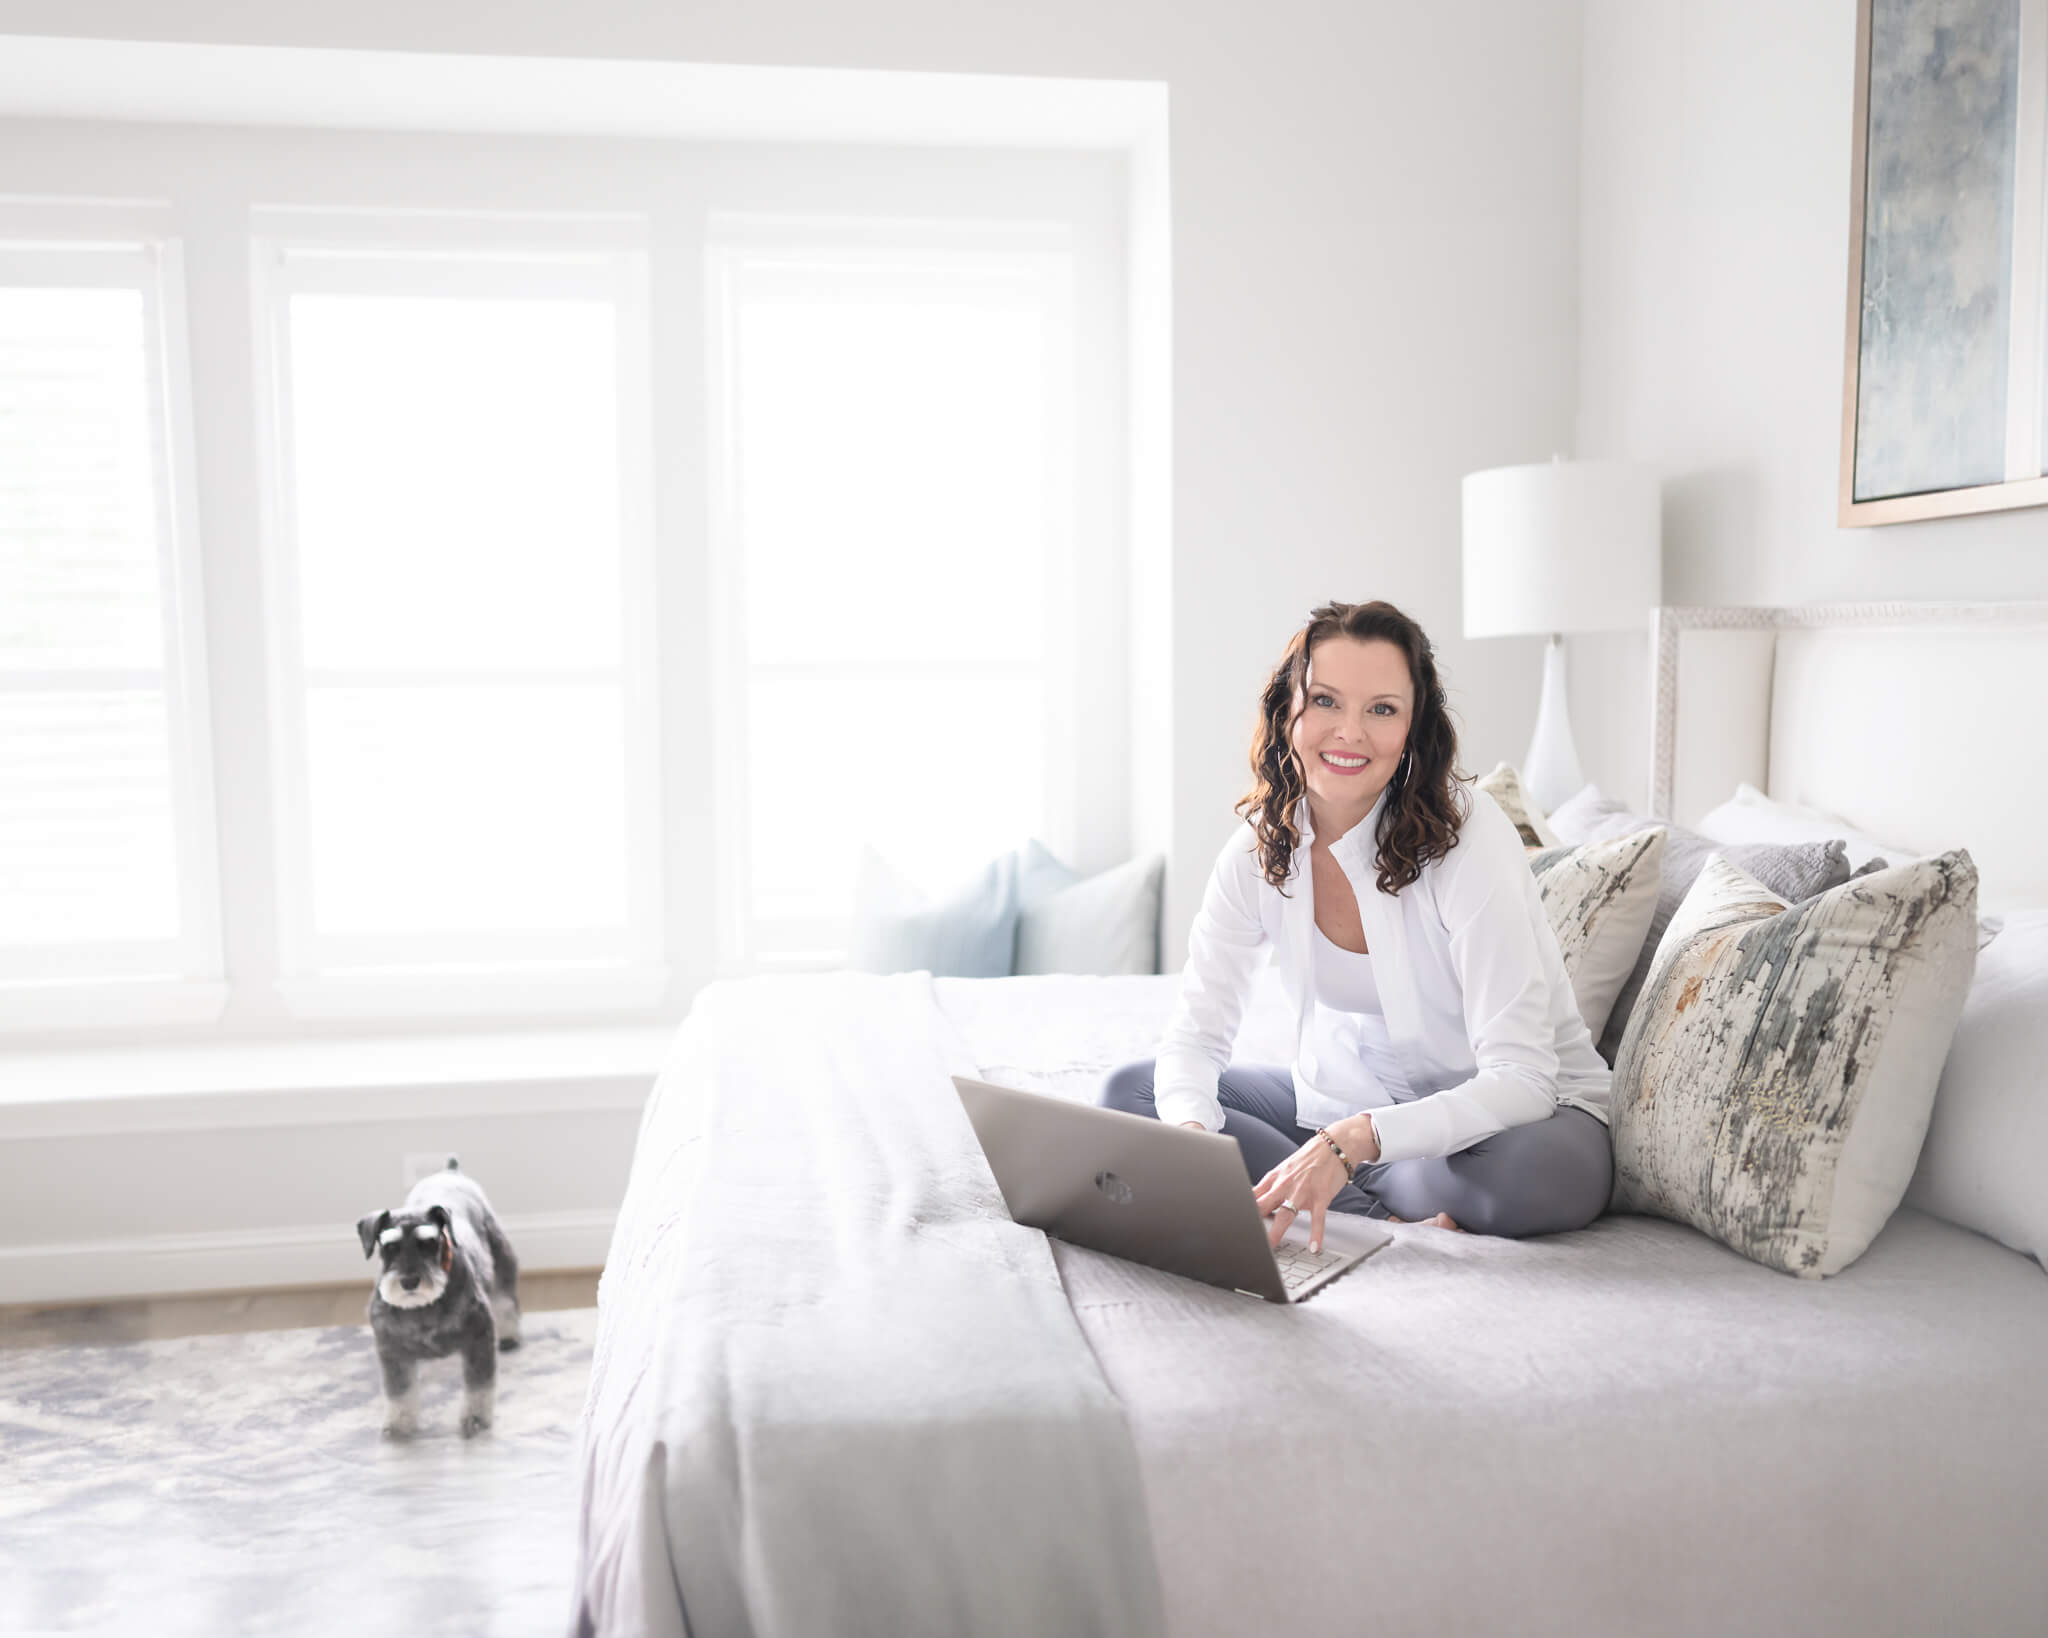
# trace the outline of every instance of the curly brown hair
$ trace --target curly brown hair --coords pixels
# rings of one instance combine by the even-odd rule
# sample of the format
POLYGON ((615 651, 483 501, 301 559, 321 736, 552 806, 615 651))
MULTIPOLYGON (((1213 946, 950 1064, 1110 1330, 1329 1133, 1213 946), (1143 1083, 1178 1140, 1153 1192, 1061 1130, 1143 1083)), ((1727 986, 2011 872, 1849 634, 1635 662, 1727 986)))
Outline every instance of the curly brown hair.
POLYGON ((1233 809, 1254 825, 1263 879, 1284 892, 1293 853, 1302 841, 1294 821, 1298 805, 1307 792, 1306 777, 1291 746, 1292 730, 1305 696, 1309 659, 1315 645, 1332 636, 1387 640, 1404 651, 1415 699, 1404 757, 1394 776, 1378 828, 1377 888, 1390 896, 1417 880, 1424 865, 1453 849, 1470 808, 1457 765, 1457 738, 1429 639, 1414 621, 1387 602, 1327 603, 1312 610, 1309 620, 1290 640, 1261 697, 1260 723, 1249 756, 1256 783, 1233 809))

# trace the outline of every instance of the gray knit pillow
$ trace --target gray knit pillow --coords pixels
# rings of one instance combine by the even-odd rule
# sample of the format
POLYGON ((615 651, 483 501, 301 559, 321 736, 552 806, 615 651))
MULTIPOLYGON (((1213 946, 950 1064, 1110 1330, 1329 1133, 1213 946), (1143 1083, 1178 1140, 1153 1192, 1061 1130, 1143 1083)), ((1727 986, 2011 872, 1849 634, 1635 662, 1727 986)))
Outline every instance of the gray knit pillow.
MULTIPOLYGON (((1793 905, 1840 885, 1849 878, 1844 841, 1781 844, 1721 844, 1683 826, 1665 824, 1667 835, 1661 863, 1661 883, 1657 906, 1638 959, 1615 1001, 1596 1047, 1610 1067, 1615 1064, 1627 1023, 1646 980, 1653 956, 1677 909, 1711 855, 1716 853, 1793 905)), ((1550 823, 1567 842, 1576 844, 1628 835, 1664 822, 1635 814, 1589 785, 1550 815, 1550 823)))

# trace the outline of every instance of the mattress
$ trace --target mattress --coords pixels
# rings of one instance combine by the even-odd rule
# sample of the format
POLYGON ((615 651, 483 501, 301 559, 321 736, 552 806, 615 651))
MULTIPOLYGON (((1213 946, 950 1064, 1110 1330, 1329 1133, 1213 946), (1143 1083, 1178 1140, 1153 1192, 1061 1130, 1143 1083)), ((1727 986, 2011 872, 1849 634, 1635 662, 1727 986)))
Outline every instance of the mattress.
MULTIPOLYGON (((1672 1221, 1612 1214, 1580 1232, 1516 1241, 1389 1223, 1395 1243, 1305 1305, 1277 1306, 1055 1241, 1049 1246, 1065 1297, 1127 1426, 1154 1553, 1165 1631, 1190 1637, 1342 1624, 1381 1634, 1614 1633, 2048 1631, 2048 1560, 2038 1540, 2048 1497, 2048 1281, 2033 1260, 1907 1207, 1849 1270, 1822 1282, 1790 1280, 1672 1221)), ((1177 979, 1052 977, 931 981, 932 1004, 963 1058, 991 1081, 1088 1101, 1113 1067, 1151 1054, 1177 979)), ((1286 1063, 1290 1020, 1270 968, 1261 978, 1237 1043, 1237 1062, 1286 1063)), ((601 1310, 660 1298, 616 1284, 609 1266, 601 1310)))

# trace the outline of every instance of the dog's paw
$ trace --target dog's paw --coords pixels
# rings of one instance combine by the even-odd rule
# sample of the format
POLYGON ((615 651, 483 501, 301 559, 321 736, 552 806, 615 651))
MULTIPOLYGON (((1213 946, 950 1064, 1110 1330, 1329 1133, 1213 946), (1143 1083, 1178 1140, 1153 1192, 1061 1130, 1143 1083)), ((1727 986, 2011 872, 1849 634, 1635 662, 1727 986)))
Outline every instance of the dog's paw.
POLYGON ((471 1389, 465 1393, 463 1413, 459 1426, 462 1437, 466 1439, 492 1426, 494 1407, 494 1390, 488 1387, 471 1389))
POLYGON ((521 1340, 517 1334, 499 1336, 497 1345, 500 1352, 508 1352, 516 1350, 520 1346, 521 1340))
POLYGON ((417 1434, 417 1422, 415 1417, 407 1415, 390 1417, 383 1423, 381 1431, 384 1438, 394 1440, 409 1440, 417 1434))

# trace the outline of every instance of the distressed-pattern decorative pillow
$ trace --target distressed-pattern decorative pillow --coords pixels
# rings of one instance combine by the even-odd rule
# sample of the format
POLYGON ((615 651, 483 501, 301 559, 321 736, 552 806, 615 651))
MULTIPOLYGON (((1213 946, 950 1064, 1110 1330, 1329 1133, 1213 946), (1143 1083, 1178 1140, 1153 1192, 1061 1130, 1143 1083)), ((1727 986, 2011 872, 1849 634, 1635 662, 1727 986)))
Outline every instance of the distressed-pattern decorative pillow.
POLYGON ((1717 854, 1703 868, 1659 945, 1616 1063, 1610 1111, 1616 1181, 1609 1210, 1666 1217, 1690 1224, 1765 1266, 1810 1279, 1837 1273, 1860 1256, 1896 1209, 1914 1172, 1941 1072, 1975 968, 1977 871, 1965 849, 1857 878, 1794 907, 1717 854))
POLYGON ((1537 879, 1546 916, 1557 938, 1578 1006, 1593 1038, 1598 1040, 1620 990, 1637 963, 1658 904, 1666 832, 1660 826, 1625 836, 1581 845, 1530 852, 1529 865, 1537 879))
POLYGON ((1518 772, 1512 765, 1502 762, 1489 773, 1474 781, 1476 788, 1487 791, 1515 825, 1526 848, 1554 848, 1566 845, 1540 809, 1527 795, 1520 783, 1518 772))

